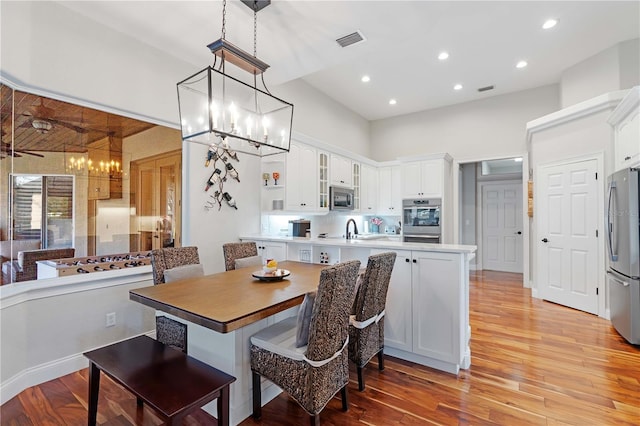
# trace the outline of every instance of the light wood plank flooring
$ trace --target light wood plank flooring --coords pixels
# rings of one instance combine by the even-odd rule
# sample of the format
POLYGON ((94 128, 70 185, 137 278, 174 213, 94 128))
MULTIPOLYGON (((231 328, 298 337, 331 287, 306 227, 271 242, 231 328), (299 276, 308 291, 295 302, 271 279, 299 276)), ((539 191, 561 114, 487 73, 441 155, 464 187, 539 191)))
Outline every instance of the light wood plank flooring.
MULTIPOLYGON (((522 275, 484 271, 471 276, 470 307, 472 367, 456 376, 388 357, 384 372, 378 372, 375 358, 365 370, 367 390, 358 393, 355 372, 352 368, 349 391, 350 409, 346 414, 341 411, 339 398, 333 399, 321 414, 322 425, 491 425, 640 425, 640 348, 626 343, 606 320, 561 306, 531 298, 529 290, 522 288, 522 275)), ((86 425, 87 389, 87 371, 83 370, 26 390, 2 406, 0 411, 1 425, 86 425)), ((101 386, 98 423, 104 425, 156 425, 161 423, 149 408, 138 410, 131 394, 104 378, 101 386)), ((242 425, 299 425, 308 423, 306 415, 293 400, 282 394, 264 408, 262 421, 245 420, 242 425)), ((215 419, 198 409, 184 421, 185 425, 215 425, 215 419)))

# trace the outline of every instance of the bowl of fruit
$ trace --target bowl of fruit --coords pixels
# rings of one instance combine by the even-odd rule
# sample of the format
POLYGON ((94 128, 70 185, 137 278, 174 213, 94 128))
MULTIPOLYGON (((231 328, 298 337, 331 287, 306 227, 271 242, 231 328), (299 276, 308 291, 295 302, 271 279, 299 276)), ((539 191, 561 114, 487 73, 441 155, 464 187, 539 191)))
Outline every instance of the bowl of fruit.
POLYGON ((273 259, 267 259, 264 266, 263 267, 263 271, 266 272, 273 272, 277 269, 278 265, 277 261, 273 259))

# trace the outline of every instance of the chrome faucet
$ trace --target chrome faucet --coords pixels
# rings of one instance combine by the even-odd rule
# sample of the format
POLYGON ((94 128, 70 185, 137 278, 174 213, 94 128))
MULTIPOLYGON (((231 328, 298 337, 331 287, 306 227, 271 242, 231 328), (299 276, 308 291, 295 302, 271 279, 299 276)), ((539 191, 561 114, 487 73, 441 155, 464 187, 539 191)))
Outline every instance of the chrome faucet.
POLYGON ((348 220, 346 224, 346 232, 345 230, 346 239, 351 239, 352 236, 351 235, 349 232, 349 224, 352 223, 353 223, 354 227, 354 235, 356 235, 358 234, 358 230, 357 225, 354 219, 352 218, 348 220))

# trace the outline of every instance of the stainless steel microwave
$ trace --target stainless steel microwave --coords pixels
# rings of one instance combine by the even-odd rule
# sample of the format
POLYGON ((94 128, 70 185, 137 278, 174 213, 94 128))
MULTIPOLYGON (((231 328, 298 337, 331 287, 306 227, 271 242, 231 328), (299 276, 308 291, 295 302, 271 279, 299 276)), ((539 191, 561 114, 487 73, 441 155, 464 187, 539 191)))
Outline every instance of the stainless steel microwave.
POLYGON ((354 210, 354 190, 349 188, 337 187, 332 186, 330 189, 330 210, 354 210))

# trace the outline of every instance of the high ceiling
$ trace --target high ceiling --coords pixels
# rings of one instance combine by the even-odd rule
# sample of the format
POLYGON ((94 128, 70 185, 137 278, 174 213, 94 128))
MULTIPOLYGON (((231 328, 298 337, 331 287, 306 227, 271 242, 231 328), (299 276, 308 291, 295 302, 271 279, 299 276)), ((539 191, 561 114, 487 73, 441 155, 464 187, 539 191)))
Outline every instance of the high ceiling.
MULTIPOLYGON (((272 66, 264 75, 269 87, 300 78, 367 119, 373 120, 470 101, 559 82, 564 70, 622 41, 640 37, 640 2, 636 1, 468 1, 276 1, 258 13, 258 57, 272 66), (334 40, 359 30, 367 40, 343 49, 334 40), (547 30, 540 28, 547 18, 558 19, 557 27, 547 30), (447 61, 439 61, 437 57, 442 50, 451 54, 447 61), (529 62, 526 68, 516 69, 515 65, 520 59, 529 62), (365 84, 360 81, 363 74, 370 75, 371 81, 365 84), (490 85, 496 88, 480 93, 476 89, 490 85), (463 84, 463 90, 453 91, 455 83, 463 84), (393 97, 398 103, 392 106, 387 102, 393 97)), ((205 45, 221 37, 222 1, 60 1, 62 5, 100 23, 193 64, 196 71, 212 63, 212 57, 205 45)), ((253 12, 237 0, 228 0, 226 17, 226 39, 249 52, 253 51, 253 12)))

